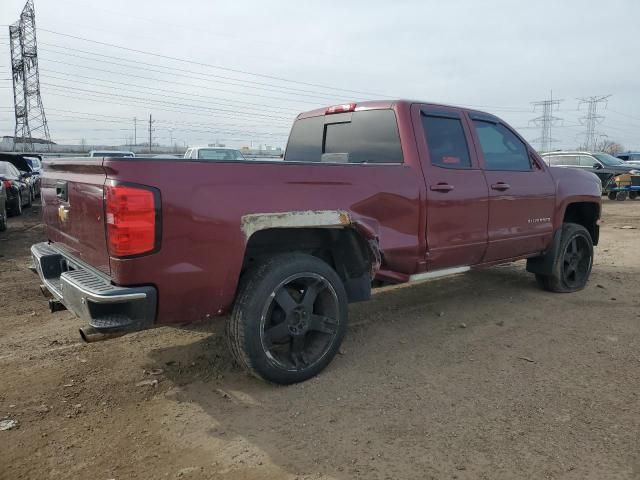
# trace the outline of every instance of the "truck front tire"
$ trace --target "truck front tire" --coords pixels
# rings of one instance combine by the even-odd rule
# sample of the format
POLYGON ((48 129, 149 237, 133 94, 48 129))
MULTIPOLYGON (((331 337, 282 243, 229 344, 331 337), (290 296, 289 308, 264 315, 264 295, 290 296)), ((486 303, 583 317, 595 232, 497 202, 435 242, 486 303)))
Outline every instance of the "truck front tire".
POLYGON ((269 382, 280 384, 289 384, 304 381, 316 375, 328 365, 337 352, 346 332, 348 319, 347 297, 342 281, 330 265, 316 257, 300 253, 274 255, 247 271, 243 276, 233 311, 227 322, 226 330, 229 347, 236 362, 250 373, 269 382))
POLYGON ((555 253, 552 271, 551 275, 536 274, 536 279, 539 285, 546 290, 559 293, 575 292, 584 288, 590 275, 593 262, 593 245, 591 237, 586 228, 580 225, 572 223, 565 223, 562 228, 560 242, 555 253))

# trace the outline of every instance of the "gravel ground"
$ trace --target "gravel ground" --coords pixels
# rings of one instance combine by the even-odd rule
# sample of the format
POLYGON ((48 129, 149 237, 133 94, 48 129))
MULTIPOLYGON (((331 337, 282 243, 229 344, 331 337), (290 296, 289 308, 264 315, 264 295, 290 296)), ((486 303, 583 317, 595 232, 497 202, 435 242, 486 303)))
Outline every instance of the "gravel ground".
POLYGON ((222 339, 223 322, 219 320, 187 330, 161 328, 95 344, 81 344, 77 332, 80 322, 67 312, 50 313, 29 266, 28 247, 44 235, 37 206, 10 220, 9 231, 0 234, 0 419, 18 421, 15 428, 0 432, 0 479, 9 479, 327 479, 484 479, 547 478, 580 479, 640 479, 640 201, 612 202, 605 199, 601 240, 591 280, 584 292, 562 295, 541 292, 521 262, 421 285, 380 289, 370 302, 351 306, 351 326, 341 353, 320 377, 291 387, 273 387, 248 377, 233 366, 222 339))

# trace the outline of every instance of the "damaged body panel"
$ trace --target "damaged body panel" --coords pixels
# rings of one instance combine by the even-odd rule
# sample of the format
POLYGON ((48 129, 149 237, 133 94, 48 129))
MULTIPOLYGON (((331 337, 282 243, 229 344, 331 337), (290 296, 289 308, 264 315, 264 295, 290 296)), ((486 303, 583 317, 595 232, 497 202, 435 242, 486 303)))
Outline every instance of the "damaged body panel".
POLYGON ((274 213, 261 213, 245 215, 241 217, 241 228, 248 240, 256 231, 274 228, 308 228, 312 227, 331 228, 341 228, 351 224, 351 220, 348 212, 344 211, 338 211, 324 210, 322 211, 293 211, 274 213))

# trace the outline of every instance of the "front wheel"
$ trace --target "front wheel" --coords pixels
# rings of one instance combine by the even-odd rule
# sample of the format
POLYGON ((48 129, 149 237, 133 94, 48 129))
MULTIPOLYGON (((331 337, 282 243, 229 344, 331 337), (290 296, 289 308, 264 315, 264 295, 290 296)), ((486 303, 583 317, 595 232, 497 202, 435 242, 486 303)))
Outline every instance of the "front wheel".
POLYGON ((560 293, 574 292, 584 288, 591 272, 593 260, 593 244, 589 232, 581 225, 570 223, 565 223, 562 228, 560 243, 556 253, 551 275, 536 274, 536 279, 539 285, 547 290, 560 293))
POLYGON ((299 253, 275 255, 245 273, 233 311, 227 323, 227 338, 232 355, 237 362, 250 373, 267 381, 279 384, 289 384, 304 381, 314 376, 326 367, 336 354, 346 332, 348 319, 347 297, 342 281, 334 270, 325 262, 315 257, 299 253))

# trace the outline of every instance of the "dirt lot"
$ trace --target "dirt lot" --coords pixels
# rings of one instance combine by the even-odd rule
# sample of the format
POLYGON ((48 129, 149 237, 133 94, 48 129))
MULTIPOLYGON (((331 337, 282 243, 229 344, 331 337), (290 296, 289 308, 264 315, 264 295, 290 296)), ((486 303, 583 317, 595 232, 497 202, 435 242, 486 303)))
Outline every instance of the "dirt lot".
POLYGON ((640 478, 640 201, 620 203, 605 201, 602 234, 591 282, 585 291, 567 296, 541 292, 521 262, 418 286, 381 289, 371 302, 351 307, 351 327, 341 354, 319 378, 291 387, 273 387, 248 377, 232 366, 222 338, 222 320, 191 330, 162 328, 92 345, 80 344, 77 329, 80 323, 67 312, 49 313, 35 277, 28 269, 28 246, 43 236, 37 207, 20 219, 10 219, 9 231, 0 235, 0 417, 19 421, 17 428, 0 432, 0 479, 212 479, 410 479, 443 478, 474 479, 552 478, 575 479, 640 478))

